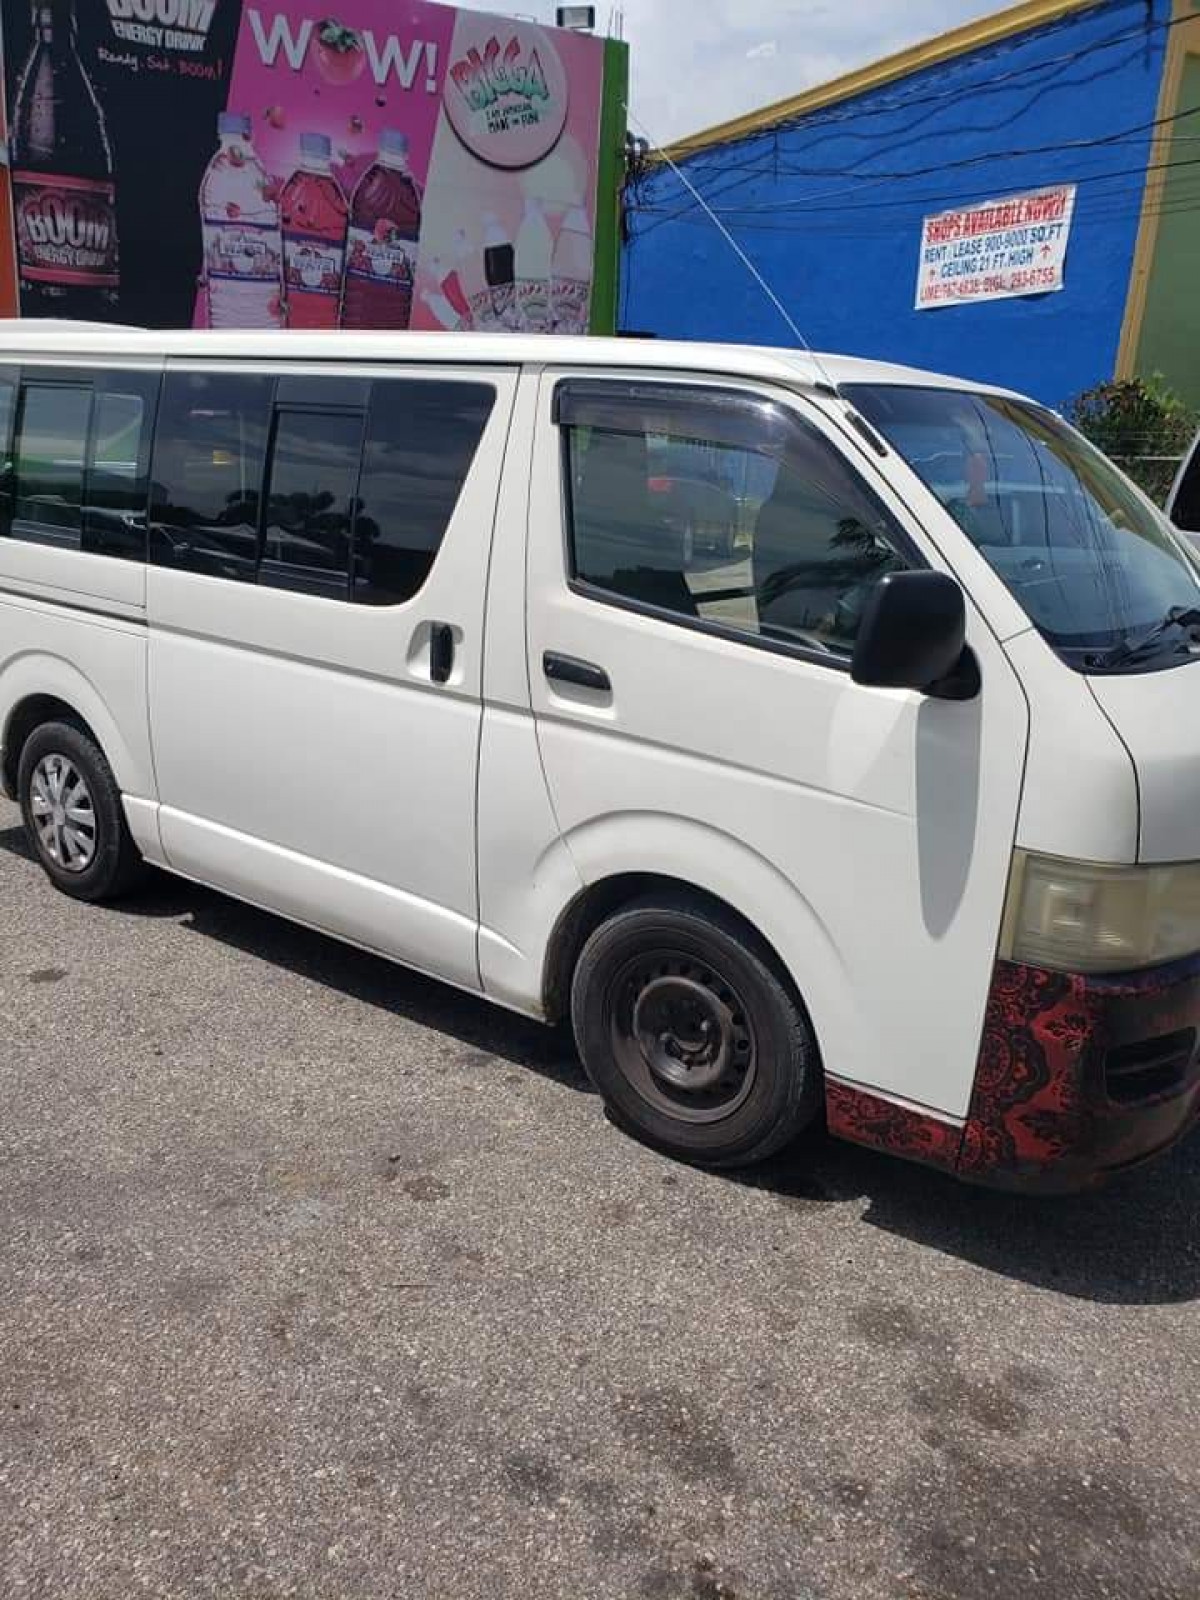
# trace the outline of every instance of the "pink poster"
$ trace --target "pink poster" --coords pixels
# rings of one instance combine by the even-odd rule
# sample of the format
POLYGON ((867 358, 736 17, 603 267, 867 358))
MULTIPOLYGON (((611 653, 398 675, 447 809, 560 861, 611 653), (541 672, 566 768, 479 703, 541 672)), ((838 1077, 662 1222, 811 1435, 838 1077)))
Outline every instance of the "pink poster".
POLYGON ((509 330, 582 333, 588 327, 594 269, 598 143, 605 67, 602 40, 418 0, 343 0, 338 17, 316 15, 308 5, 289 1, 243 8, 226 103, 199 191, 204 256, 195 325, 509 330))

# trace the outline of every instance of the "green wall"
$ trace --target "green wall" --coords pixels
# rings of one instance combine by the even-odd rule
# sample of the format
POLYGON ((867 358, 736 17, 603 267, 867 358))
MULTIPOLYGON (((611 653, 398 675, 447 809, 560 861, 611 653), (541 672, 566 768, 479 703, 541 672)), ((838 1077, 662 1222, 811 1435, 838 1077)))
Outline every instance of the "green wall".
MULTIPOLYGON (((1143 374, 1162 373, 1172 388, 1193 405, 1200 408, 1200 190, 1199 166, 1183 165, 1169 169, 1161 203, 1157 241, 1148 283, 1146 305, 1136 360, 1137 371, 1143 374)), ((1173 163, 1194 161, 1200 152, 1195 135, 1200 126, 1200 118, 1190 116, 1179 119, 1168 159, 1173 163)), ((1177 112, 1200 110, 1200 55, 1191 53, 1185 61, 1177 112)))
POLYGON ((608 39, 605 48, 605 80, 600 135, 600 149, 595 247, 595 272, 590 329, 593 334, 613 334, 617 327, 621 247, 620 234, 621 193, 624 179, 625 143, 629 78, 629 47, 624 42, 608 39))

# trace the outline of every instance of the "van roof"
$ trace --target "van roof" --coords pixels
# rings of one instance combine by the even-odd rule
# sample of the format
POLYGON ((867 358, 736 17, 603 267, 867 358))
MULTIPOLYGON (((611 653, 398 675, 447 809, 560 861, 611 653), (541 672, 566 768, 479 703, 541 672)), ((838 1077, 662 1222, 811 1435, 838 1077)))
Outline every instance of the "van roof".
POLYGON ((0 319, 0 357, 56 356, 203 357, 249 360, 353 360, 421 362, 442 365, 532 365, 681 370, 812 385, 873 382, 1008 392, 976 381, 856 357, 785 348, 636 338, 582 337, 513 334, 278 330, 220 332, 205 330, 163 331, 119 325, 49 319, 0 319))

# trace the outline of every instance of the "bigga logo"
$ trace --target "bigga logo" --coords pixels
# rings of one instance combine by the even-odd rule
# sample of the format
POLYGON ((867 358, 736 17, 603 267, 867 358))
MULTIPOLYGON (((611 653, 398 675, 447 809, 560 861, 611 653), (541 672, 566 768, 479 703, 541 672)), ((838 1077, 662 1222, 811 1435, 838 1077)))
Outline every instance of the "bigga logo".
POLYGON ((154 48, 196 53, 202 51, 206 45, 216 6, 216 0, 107 0, 110 22, 115 35, 121 40, 154 48))
POLYGON ((487 114, 495 132, 505 119, 502 103, 507 102, 521 122, 529 122, 531 112, 537 113, 550 105, 551 93, 546 73, 536 46, 527 55, 515 34, 504 49, 494 35, 481 52, 474 48, 451 67, 450 76, 472 112, 487 114))

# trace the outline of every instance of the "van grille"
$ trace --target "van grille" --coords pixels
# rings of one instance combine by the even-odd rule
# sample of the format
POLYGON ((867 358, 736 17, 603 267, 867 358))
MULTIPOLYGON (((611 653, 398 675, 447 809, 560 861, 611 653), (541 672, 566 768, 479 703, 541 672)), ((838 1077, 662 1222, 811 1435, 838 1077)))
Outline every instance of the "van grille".
POLYGON ((1113 1049, 1105 1060, 1106 1091, 1110 1100, 1122 1104, 1156 1098, 1177 1091, 1186 1081, 1196 1048, 1196 1029, 1187 1029, 1113 1049))

